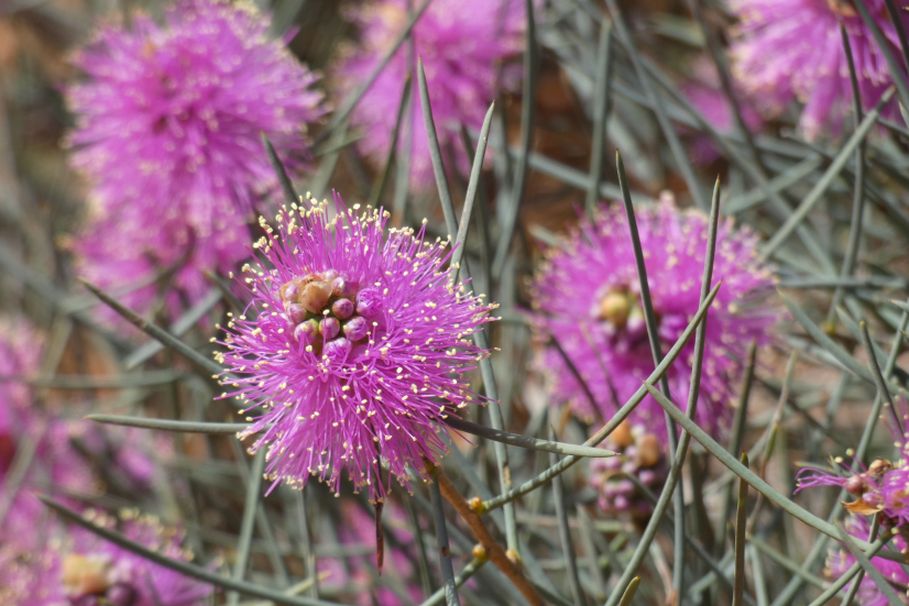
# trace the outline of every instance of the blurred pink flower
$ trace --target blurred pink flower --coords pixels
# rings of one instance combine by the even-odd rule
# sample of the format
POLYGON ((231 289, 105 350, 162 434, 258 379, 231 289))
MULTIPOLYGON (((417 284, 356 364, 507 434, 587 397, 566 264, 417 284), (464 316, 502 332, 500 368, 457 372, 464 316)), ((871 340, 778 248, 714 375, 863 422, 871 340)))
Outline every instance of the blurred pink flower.
MULTIPOLYGON (((614 204, 601 210, 593 220, 583 219, 567 240, 551 249, 533 281, 531 294, 538 335, 556 340, 589 389, 593 402, 555 346, 546 347, 541 363, 552 380, 553 404, 567 403, 585 419, 608 419, 641 385, 654 368, 640 297, 640 287, 627 219, 622 205, 614 204)), ((776 315, 775 307, 756 298, 771 293, 775 283, 768 267, 758 260, 757 236, 724 220, 719 227, 713 280, 723 282, 707 318, 706 342, 697 421, 707 431, 718 436, 731 422, 733 397, 750 342, 768 343, 776 315)), ((636 216, 662 348, 668 349, 677 339, 699 307, 699 294, 708 234, 708 217, 699 211, 682 211, 667 199, 655 206, 637 206, 636 216)), ((686 402, 694 350, 693 338, 667 372, 670 391, 677 402, 686 402)), ((662 408, 648 396, 632 411, 629 421, 658 436, 665 436, 666 428, 662 408)))
MULTIPOLYGON (((768 116, 777 115, 795 99, 804 105, 798 125, 808 138, 814 138, 823 134, 835 136, 842 131, 845 117, 850 113, 853 103, 848 64, 840 33, 841 24, 846 29, 852 51, 863 107, 867 109, 875 105, 893 81, 889 67, 862 18, 849 0, 731 0, 730 5, 741 21, 733 32, 732 56, 736 78, 759 109, 768 116)), ((863 0, 884 35, 891 51, 898 61, 902 54, 897 33, 885 7, 885 0, 863 0)), ((884 116, 899 119, 898 103, 894 98, 885 106, 884 116)), ((909 13, 899 11, 903 26, 909 29, 909 13)))
MULTIPOLYGON (((909 604, 909 597, 904 589, 909 586, 909 574, 902 563, 879 557, 873 557, 870 561, 886 580, 894 585, 901 600, 900 604, 909 604)), ((838 545, 829 550, 825 565, 825 574, 831 579, 838 579, 855 564, 856 559, 848 550, 838 545)), ((875 582, 869 575, 865 574, 860 582, 855 602, 863 606, 893 606, 886 595, 880 590, 875 582)), ((849 517, 844 524, 850 535, 861 540, 868 540, 871 524, 866 518, 856 517, 849 517)), ((900 553, 907 553, 907 543, 905 537, 897 534, 888 541, 888 549, 900 553)), ((851 583, 840 592, 845 594, 851 583)))
MULTIPOLYGON (((694 62, 691 76, 682 86, 683 92, 689 101, 720 134, 727 135, 737 132, 733 110, 720 84, 719 76, 714 65, 705 58, 694 62)), ((694 160, 701 164, 708 164, 720 158, 720 151, 710 136, 702 132, 691 134, 691 148, 694 160)), ((736 97, 743 119, 750 132, 754 134, 763 124, 762 118, 750 98, 737 88, 736 97)))
POLYGON ((6 511, 0 512, 0 543, 28 541, 34 539, 34 533, 28 532, 42 512, 41 504, 29 493, 36 488, 47 494, 62 495, 69 491, 86 493, 96 484, 92 473, 69 440, 69 427, 67 421, 47 415, 36 405, 35 395, 27 380, 37 375, 43 353, 43 339, 24 318, 0 318, 0 503, 4 503, 6 511), (15 485, 10 484, 16 471, 21 471, 15 485), (28 466, 21 470, 13 468, 24 463, 28 466))
POLYGON ((166 11, 162 24, 143 14, 135 15, 128 26, 110 25, 102 28, 91 43, 76 55, 75 62, 86 78, 68 90, 68 100, 78 122, 71 136, 73 166, 86 175, 97 210, 75 246, 83 273, 107 289, 146 284, 132 292, 129 302, 144 313, 173 280, 177 292, 165 294, 169 313, 196 300, 206 282, 205 272, 228 272, 247 256, 247 227, 262 196, 277 189, 277 179, 262 146, 261 133, 269 137, 290 168, 300 167, 310 155, 307 128, 325 115, 321 94, 313 89, 317 78, 294 58, 281 41, 269 37, 269 20, 250 5, 239 6, 220 0, 180 0, 166 11))
POLYGON ((47 494, 74 504, 70 497, 97 493, 103 477, 117 477, 124 490, 147 489, 156 468, 146 432, 118 428, 110 432, 91 422, 71 420, 39 405, 28 379, 37 376, 43 351, 43 338, 22 318, 0 319, 0 495, 10 494, 5 514, 0 517, 0 542, 34 541, 38 537, 30 531, 46 513, 34 493, 47 494), (15 468, 23 462, 27 465, 12 485, 15 468))
MULTIPOLYGON (((44 547, 17 551, 11 543, 0 546, 0 603, 10 606, 200 606, 209 603, 211 587, 172 570, 155 564, 84 529, 54 524, 44 547)), ((188 561, 192 558, 182 546, 182 535, 161 525, 156 519, 125 511, 119 519, 91 510, 84 516, 97 525, 118 531, 129 539, 172 559, 188 561)))
POLYGON ((653 509, 652 502, 635 483, 633 479, 656 495, 664 483, 668 473, 667 457, 659 437, 640 425, 633 426, 623 422, 601 445, 606 448, 617 452, 619 456, 591 459, 589 482, 597 493, 597 505, 604 512, 611 515, 626 513, 639 520, 648 518, 653 509))
MULTIPOLYGON (((512 89, 521 71, 509 69, 505 62, 521 51, 526 17, 521 0, 434 0, 412 30, 413 50, 424 65, 434 121, 442 150, 449 169, 456 169, 465 175, 471 161, 461 145, 460 128, 479 129, 486 111, 501 87, 512 89)), ((411 73, 410 45, 406 41, 382 71, 355 109, 352 118, 363 134, 358 147, 377 164, 382 165, 392 144, 393 128, 405 82, 411 73)), ((359 45, 341 64, 338 70, 342 90, 349 92, 362 85, 409 21, 407 0, 376 0, 358 7, 351 17, 360 30, 359 45)), ((418 188, 429 188, 434 180, 419 97, 414 86, 410 116, 406 118, 412 130, 411 186, 418 188)), ((403 146, 401 133, 398 145, 403 146)))

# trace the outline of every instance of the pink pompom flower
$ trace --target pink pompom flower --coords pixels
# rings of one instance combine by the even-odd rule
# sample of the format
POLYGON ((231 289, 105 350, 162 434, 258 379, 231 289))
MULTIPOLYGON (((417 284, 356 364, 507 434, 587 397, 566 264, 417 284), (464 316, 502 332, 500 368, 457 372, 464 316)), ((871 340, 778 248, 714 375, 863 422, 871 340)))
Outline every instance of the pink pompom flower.
MULTIPOLYGON (((513 88, 520 72, 505 63, 521 51, 526 18, 521 0, 434 0, 413 28, 411 36, 416 57, 423 61, 435 125, 440 145, 450 166, 465 175, 469 169, 469 159, 460 141, 460 127, 479 129, 486 111, 501 87, 513 88)), ((410 44, 406 42, 394 55, 354 110, 352 121, 362 130, 363 136, 359 143, 359 148, 379 165, 383 163, 392 144, 393 127, 405 82, 411 73, 410 44)), ((357 89, 369 76, 409 22, 408 0, 375 0, 360 7, 351 16, 360 29, 360 43, 339 66, 338 75, 342 89, 349 92, 357 89)), ((413 142, 410 179, 412 186, 422 189, 431 187, 434 181, 424 121, 419 99, 415 94, 411 100, 412 111, 407 117, 413 142)))
POLYGON ((282 42, 269 36, 269 20, 250 5, 236 5, 220 0, 180 0, 167 10, 161 23, 143 14, 134 15, 128 25, 103 26, 91 43, 75 55, 75 64, 86 76, 67 91, 68 102, 77 119, 71 137, 73 166, 87 178, 95 208, 89 224, 74 245, 83 273, 104 287, 131 290, 131 303, 145 312, 173 280, 175 288, 166 301, 171 311, 197 300, 207 272, 227 272, 245 259, 248 228, 261 196, 277 189, 277 179, 262 146, 261 134, 267 135, 290 167, 301 167, 310 155, 307 129, 325 114, 321 94, 313 88, 318 78, 294 58, 282 42))
MULTIPOLYGON (((861 16, 850 0, 732 0, 731 7, 741 20, 733 33, 732 54, 735 74, 739 82, 759 109, 768 115, 776 115, 796 99, 803 105, 799 126, 808 138, 840 134, 853 104, 853 96, 847 59, 840 32, 841 25, 846 29, 855 66, 863 108, 872 108, 894 81, 886 60, 861 16)), ((882 32, 893 55, 898 58, 902 56, 897 30, 890 19, 883 0, 864 0, 869 12, 882 32)), ((896 99, 885 105, 884 114, 892 118, 900 117, 896 99)), ((901 10, 899 16, 905 28, 909 28, 909 14, 901 10)))
POLYGON ((336 197, 337 215, 323 202, 310 201, 279 212, 273 229, 261 220, 268 235, 255 244, 265 261, 244 269, 251 297, 246 312, 230 321, 219 358, 227 370, 222 380, 230 395, 244 400, 251 424, 242 435, 257 435, 251 450, 267 449, 269 478, 302 487, 312 474, 338 491, 344 470, 357 490, 366 488, 372 500, 380 500, 389 489, 391 476, 404 483, 411 470, 422 474, 424 459, 436 463, 445 446, 437 433, 445 418, 477 400, 464 377, 487 352, 475 347, 470 336, 488 321, 492 307, 468 292, 465 284, 453 284, 447 265, 451 250, 442 241, 427 241, 425 229, 386 229, 388 212, 356 205, 346 209, 336 197), (382 465, 390 472, 383 478, 382 465))
MULTIPOLYGON (((647 337, 634 254, 626 215, 621 205, 615 204, 600 211, 593 220, 584 219, 563 243, 553 246, 532 283, 531 292, 537 333, 544 339, 555 339, 590 390, 591 399, 555 346, 545 347, 541 365, 552 378, 553 403, 566 403, 587 420, 606 419, 634 393, 653 370, 654 364, 647 337)), ((720 224, 713 275, 722 285, 708 315, 702 377, 696 418, 701 427, 717 436, 731 421, 733 397, 750 342, 768 343, 775 315, 774 307, 756 297, 773 293, 774 283, 770 270, 758 260, 757 238, 747 230, 736 229, 730 219, 720 224)), ((709 229, 707 216, 698 211, 683 211, 666 199, 657 205, 635 209, 660 342, 665 351, 677 340, 697 310, 709 229)), ((671 395, 680 403, 687 400, 694 345, 692 338, 667 373, 671 395)), ((629 421, 660 437, 667 431, 661 407, 648 396, 635 409, 629 421)))

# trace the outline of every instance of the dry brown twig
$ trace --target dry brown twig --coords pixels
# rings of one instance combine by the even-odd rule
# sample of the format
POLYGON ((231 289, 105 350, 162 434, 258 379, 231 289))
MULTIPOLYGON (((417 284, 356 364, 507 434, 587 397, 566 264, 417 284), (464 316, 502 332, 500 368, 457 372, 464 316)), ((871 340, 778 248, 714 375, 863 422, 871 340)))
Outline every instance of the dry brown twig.
MULTIPOLYGON (((469 528, 484 553, 482 555, 494 564, 514 585, 528 601, 532 606, 542 606, 544 601, 532 584, 526 579, 517 561, 517 554, 511 557, 486 527, 478 513, 472 509, 470 505, 440 468, 426 461, 426 468, 427 474, 438 482, 442 496, 457 512, 469 528)), ((475 549, 474 557, 480 556, 479 551, 475 549)))

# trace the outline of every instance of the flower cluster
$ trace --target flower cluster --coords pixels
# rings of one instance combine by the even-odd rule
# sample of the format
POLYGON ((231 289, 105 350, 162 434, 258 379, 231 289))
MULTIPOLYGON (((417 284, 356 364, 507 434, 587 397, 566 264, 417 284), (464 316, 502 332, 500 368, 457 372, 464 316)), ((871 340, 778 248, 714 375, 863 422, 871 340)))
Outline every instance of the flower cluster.
POLYGON ((435 462, 445 446, 436 433, 438 423, 475 399, 463 377, 485 353, 473 344, 470 336, 488 320, 491 307, 452 280, 446 264, 451 252, 443 242, 426 240, 425 229, 386 229, 388 212, 355 205, 349 209, 336 197, 337 215, 326 202, 310 201, 279 211, 274 229, 261 220, 268 235, 255 244, 265 261, 245 268, 251 299, 243 315, 231 319, 219 358, 227 370, 222 380, 232 396, 245 400, 251 424, 243 435, 258 435, 251 450, 266 448, 270 478, 301 486, 311 474, 327 482, 337 491, 345 468, 356 489, 367 487, 371 498, 381 499, 391 483, 381 477, 381 460, 392 476, 404 483, 410 468, 422 473, 424 459, 435 462))
MULTIPOLYGON (((844 503, 849 515, 845 521, 845 527, 850 534, 862 540, 868 540, 871 517, 875 518, 880 524, 879 537, 889 533, 888 546, 904 554, 909 544, 909 431, 901 430, 894 421, 889 428, 894 435, 897 451, 895 460, 877 458, 866 466, 854 459, 854 452, 847 451, 848 458, 835 457, 830 468, 804 466, 797 474, 797 491, 824 486, 838 487, 846 492, 850 500, 844 503)), ((903 588, 909 586, 909 574, 901 564, 884 558, 876 557, 871 560, 873 565, 888 580, 903 588)), ((841 575, 855 563, 855 558, 841 546, 833 546, 828 555, 826 571, 831 578, 841 575)), ((859 603, 865 606, 883 606, 889 603, 887 596, 882 593, 872 579, 865 577, 860 584, 858 591, 859 603)), ((903 426, 909 419, 905 402, 900 401, 899 406, 903 426)), ((903 593, 904 603, 909 604, 909 594, 903 593)))
POLYGON ((67 91, 78 124, 71 136, 73 166, 86 175, 97 210, 75 247, 84 275, 103 286, 126 290, 125 302, 148 312, 165 284, 173 286, 161 302, 171 313, 200 297, 206 286, 205 272, 228 272, 247 256, 248 224, 262 195, 277 188, 277 179, 262 148, 261 133, 267 134, 290 167, 302 166, 310 153, 305 129, 324 115, 321 93, 312 90, 317 78, 293 58, 281 41, 269 38, 269 20, 249 6, 236 6, 221 0, 181 0, 167 10, 162 24, 145 15, 132 16, 129 26, 108 26, 99 31, 94 41, 77 55, 75 62, 87 78, 67 91))
MULTIPOLYGON (((537 332, 545 341, 555 341, 568 358, 567 362, 557 346, 546 347, 542 365, 554 379, 553 392, 557 403, 569 403, 583 418, 608 417, 637 390, 654 368, 640 298, 640 287, 627 219, 620 204, 603 209, 593 220, 586 220, 562 243, 550 250, 531 287, 537 332)), ((755 236, 727 221, 720 225, 713 276, 722 285, 708 315, 702 377, 696 421, 715 436, 728 426, 732 413, 732 397, 750 342, 767 343, 774 320, 774 307, 757 301, 756 296, 772 294, 773 279, 768 268, 758 261, 755 236)), ((708 218, 698 211, 681 211, 666 199, 658 205, 635 210, 659 336, 664 352, 677 340, 699 307, 699 293, 708 236, 708 218)), ((687 401, 694 346, 692 338, 667 373, 671 393, 677 402, 687 401)), ((661 407, 649 396, 633 411, 630 421, 661 437, 666 429, 661 407)))
MULTIPOLYGON (((481 126, 485 111, 496 95, 498 87, 513 88, 519 73, 502 64, 520 51, 526 18, 521 0, 434 0, 414 26, 409 42, 397 51, 354 110, 353 121, 364 131, 359 147, 377 163, 382 164, 393 144, 390 122, 397 113, 404 86, 418 57, 423 61, 434 121, 440 144, 450 164, 464 174, 469 170, 469 161, 460 144, 460 127, 477 129, 481 126)), ((351 16, 361 30, 359 46, 340 64, 338 72, 342 88, 349 92, 357 89, 369 76, 409 22, 409 0, 373 0, 351 16)), ((412 111, 402 132, 410 132, 412 151, 410 181, 414 187, 425 188, 434 184, 426 131, 418 97, 412 96, 412 111)))
MULTIPOLYGON (((736 77, 765 114, 777 115, 795 99, 804 104, 799 125, 808 138, 818 137, 826 128, 832 135, 840 131, 853 103, 849 69, 840 31, 841 26, 847 31, 863 106, 870 109, 893 83, 889 66, 866 24, 850 0, 732 0, 731 6, 740 19, 731 49, 736 77)), ((902 55, 897 30, 888 15, 884 0, 862 0, 886 39, 890 51, 897 57, 902 55)), ((885 116, 899 118, 897 102, 892 99, 884 109, 885 116)), ((903 27, 909 29, 909 13, 898 11, 903 27)))
POLYGON ((606 514, 627 513, 637 520, 646 519, 652 510, 652 502, 635 483, 632 478, 653 492, 657 492, 665 481, 668 470, 666 455, 660 438, 641 426, 631 426, 624 421, 603 443, 603 447, 616 451, 619 456, 592 459, 590 465, 590 483, 597 493, 597 504, 606 514))
MULTIPOLYGON (((95 534, 79 529, 60 528, 48 540, 43 550, 16 550, 11 543, 0 546, 0 602, 13 606, 201 606, 208 603, 211 588, 172 570, 152 563, 132 552, 98 538, 95 534)), ((89 511, 84 516, 96 525, 116 530, 131 540, 173 560, 188 561, 192 557, 181 545, 183 536, 162 526, 156 519, 131 512, 124 512, 119 519, 97 512, 89 511)))
POLYGON ((909 534, 909 433, 899 440, 899 457, 896 461, 880 458, 874 460, 866 467, 858 468, 858 462, 851 466, 842 458, 835 458, 836 467, 831 470, 810 466, 802 467, 797 476, 798 490, 822 486, 836 486, 845 490, 852 500, 846 503, 846 509, 856 515, 877 515, 883 528, 896 528, 909 534))

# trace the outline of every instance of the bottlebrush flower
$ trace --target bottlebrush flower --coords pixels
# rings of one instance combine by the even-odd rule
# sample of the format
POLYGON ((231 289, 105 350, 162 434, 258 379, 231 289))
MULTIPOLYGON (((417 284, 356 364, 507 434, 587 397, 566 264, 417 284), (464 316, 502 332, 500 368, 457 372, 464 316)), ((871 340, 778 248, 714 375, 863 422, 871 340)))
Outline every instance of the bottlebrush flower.
MULTIPOLYGON (((200 606, 208 603, 212 588, 184 575, 158 565, 82 529, 67 530, 61 527, 54 536, 49 537, 43 550, 15 552, 6 545, 0 549, 0 601, 13 606, 200 606)), ((172 559, 190 561, 191 555, 181 545, 183 535, 163 527, 155 518, 126 512, 119 519, 97 512, 88 512, 85 516, 97 525, 116 530, 131 540, 172 559)))
MULTIPOLYGON (((828 469, 812 466, 803 467, 797 474, 797 490, 822 486, 836 486, 845 490, 853 500, 845 504, 846 509, 856 515, 878 515, 884 528, 897 528, 909 532, 909 494, 906 489, 909 484, 909 432, 900 433, 894 426, 890 428, 896 435, 898 448, 896 461, 882 458, 875 459, 866 467, 860 462, 847 460, 841 457, 833 458, 834 465, 828 469)), ((904 424, 908 417, 903 413, 904 424)))
MULTIPOLYGON (((637 390, 654 368, 639 296, 640 290, 628 224, 621 204, 602 209, 593 221, 585 219, 564 242, 550 250, 531 287, 537 333, 543 338, 557 341, 591 392, 593 403, 555 346, 545 348, 542 363, 553 379, 554 403, 569 403, 577 413, 592 421, 595 417, 607 418, 637 390)), ((757 259, 756 236, 725 221, 720 224, 713 277, 723 283, 708 315, 700 395, 696 418, 701 427, 716 435, 729 424, 734 392, 750 342, 766 343, 776 313, 772 305, 751 298, 756 294, 768 295, 774 284, 770 271, 757 259)), ((700 212, 679 210, 667 199, 658 205, 635 210, 660 339, 664 352, 675 342, 697 310, 709 228, 707 217, 700 212)), ((693 337, 667 372, 671 395, 678 403, 687 401, 694 346, 693 337)), ((665 436, 664 412, 649 395, 634 409, 629 421, 659 436, 665 436)))
MULTIPOLYGON (((469 169, 469 160, 460 141, 460 127, 479 129, 489 105, 495 97, 500 84, 512 89, 520 73, 502 64, 521 51, 526 17, 521 0, 434 0, 412 29, 411 40, 416 57, 411 60, 410 43, 404 43, 365 94, 352 115, 353 122, 362 129, 363 135, 358 147, 379 165, 383 164, 392 144, 393 126, 406 80, 418 58, 423 61, 435 125, 441 147, 449 165, 465 175, 469 169)), ((349 92, 362 85, 409 22, 409 0, 376 0, 358 9, 351 17, 360 29, 360 43, 339 66, 338 73, 342 90, 349 92)), ((426 132, 419 98, 414 91, 409 122, 412 134, 411 185, 417 188, 429 188, 434 182, 426 132)), ((402 124, 399 146, 403 144, 405 128, 402 124)))
MULTIPOLYGON (((869 108, 875 105, 893 81, 889 67, 861 16, 850 0, 732 0, 730 5, 741 21, 733 34, 732 55, 736 77, 763 111, 771 115, 777 114, 795 99, 804 104, 799 125, 808 138, 818 137, 826 128, 830 134, 838 134, 854 102, 847 59, 841 40, 840 24, 846 29, 852 51, 863 107, 869 108)), ((902 56, 897 31, 889 17, 884 0, 863 0, 887 40, 890 51, 898 58, 902 56)), ((884 116, 899 118, 897 100, 891 100, 884 109, 884 116)), ((909 14, 899 11, 903 26, 909 29, 909 14)))
MULTIPOLYGON (((166 284, 175 271, 181 297, 194 297, 206 272, 233 268, 247 254, 245 231, 261 195, 276 189, 277 179, 261 144, 260 134, 267 134, 290 167, 301 167, 310 153, 306 129, 324 115, 321 94, 312 89, 318 78, 296 61, 281 41, 269 38, 269 21, 250 5, 236 6, 220 0, 181 0, 166 11, 162 24, 143 14, 134 15, 129 26, 108 25, 75 57, 75 65, 83 71, 86 79, 70 88, 67 97, 78 123, 69 140, 73 146, 72 165, 87 177, 98 212, 76 245, 84 270, 106 287, 122 287, 152 281, 159 273, 166 284)), ((149 305, 159 286, 136 290, 134 296, 149 305)))
POLYGON ((619 456, 592 459, 590 463, 590 483, 597 493, 597 503, 600 509, 609 514, 628 513, 636 520, 646 519, 653 510, 652 503, 631 478, 637 479, 640 484, 657 494, 667 476, 668 468, 662 441, 656 434, 650 433, 642 426, 631 426, 624 421, 604 442, 603 446, 617 452, 619 456))
MULTIPOLYGON (((880 522, 879 536, 891 533, 887 546, 902 553, 906 551, 909 534, 909 495, 906 490, 909 485, 909 431, 899 428, 893 420, 888 426, 895 439, 896 457, 894 461, 883 458, 874 459, 867 467, 860 461, 854 460, 854 453, 847 450, 848 458, 834 457, 830 468, 807 466, 800 469, 797 475, 797 492, 810 488, 833 486, 845 490, 849 499, 844 505, 849 514, 844 524, 850 534, 863 540, 868 539, 871 515, 880 522)), ((881 558, 872 558, 872 563, 886 579, 905 589, 909 584, 909 575, 900 563, 881 558)), ((832 579, 841 576, 856 560, 846 549, 834 546, 828 554, 826 572, 832 579)), ((865 606, 887 606, 889 600, 877 587, 873 580, 867 577, 860 583, 857 602, 865 606)), ((898 400, 898 411, 904 428, 909 420, 909 411, 904 400, 898 400)), ((909 604, 909 597, 903 592, 904 603, 909 604)))
MULTIPOLYGON (((909 574, 902 563, 875 556, 871 562, 884 578, 898 589, 897 594, 901 596, 903 604, 909 604, 909 600, 905 588, 909 587, 909 574)), ((847 572, 857 561, 845 548, 838 546, 830 548, 825 566, 825 574, 832 579, 837 579, 847 572)), ((860 582, 855 603, 865 606, 892 606, 888 598, 878 587, 872 578, 866 574, 860 582)), ((850 517, 844 522, 847 532, 858 539, 868 540, 870 524, 866 518, 850 517)), ((899 553, 906 553, 908 546, 905 537, 895 533, 888 541, 888 548, 899 553)))
POLYGON ((355 205, 349 209, 336 197, 337 215, 332 217, 326 202, 311 201, 278 213, 274 230, 261 220, 268 235, 254 245, 266 259, 261 265, 245 268, 251 299, 244 314, 230 321, 219 359, 227 368, 223 380, 232 395, 245 401, 251 424, 242 436, 258 435, 251 450, 267 449, 269 478, 302 487, 311 474, 328 483, 338 493, 343 469, 357 490, 366 487, 372 500, 380 500, 391 486, 390 475, 405 483, 409 469, 422 474, 424 458, 436 463, 445 446, 436 433, 441 422, 475 399, 463 377, 486 352, 473 345, 471 335, 489 320, 490 307, 460 284, 452 286, 446 262, 451 254, 443 241, 426 242, 425 229, 386 229, 388 212, 355 205), (380 460, 391 474, 383 479, 380 460))

